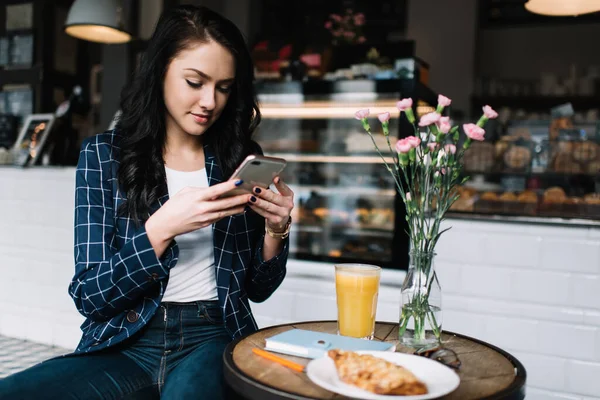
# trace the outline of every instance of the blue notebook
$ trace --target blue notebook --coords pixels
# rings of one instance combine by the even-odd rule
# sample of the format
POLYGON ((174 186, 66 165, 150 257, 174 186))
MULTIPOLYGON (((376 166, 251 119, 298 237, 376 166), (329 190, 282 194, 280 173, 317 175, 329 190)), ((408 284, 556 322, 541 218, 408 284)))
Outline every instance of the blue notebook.
POLYGON ((325 355, 329 349, 339 349, 353 351, 367 350, 374 351, 395 351, 396 345, 392 343, 388 343, 355 338, 307 330, 297 329, 293 329, 265 339, 265 349, 271 351, 291 355, 307 358, 319 358, 325 355))

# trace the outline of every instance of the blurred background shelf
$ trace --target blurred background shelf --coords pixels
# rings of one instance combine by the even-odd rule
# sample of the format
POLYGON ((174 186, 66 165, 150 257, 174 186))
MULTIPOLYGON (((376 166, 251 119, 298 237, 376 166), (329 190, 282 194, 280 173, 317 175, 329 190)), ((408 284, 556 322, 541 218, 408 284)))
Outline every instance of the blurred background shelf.
POLYGON ((11 84, 22 84, 37 85, 43 81, 43 67, 40 65, 29 68, 1 69, 0 70, 0 86, 11 84))
POLYGON ((377 134, 380 127, 372 124, 375 139, 384 155, 384 159, 377 153, 372 140, 353 116, 358 109, 369 108, 374 119, 378 113, 388 111, 391 115, 389 140, 392 147, 401 135, 412 134, 412 127, 395 107, 400 98, 411 97, 416 116, 432 111, 438 95, 417 79, 390 79, 386 80, 364 79, 330 81, 310 80, 302 82, 257 82, 259 105, 263 118, 255 137, 266 155, 284 158, 289 162, 282 178, 295 190, 295 226, 290 245, 294 256, 299 259, 339 262, 374 262, 386 268, 405 269, 408 264, 408 242, 404 205, 397 194, 395 181, 383 163, 394 163, 385 136, 377 134))
POLYGON ((396 189, 387 189, 387 190, 369 187, 359 187, 331 186, 326 187, 315 185, 306 185, 290 184, 293 188, 295 192, 316 192, 322 195, 332 196, 330 195, 339 196, 385 196, 390 197, 396 195, 396 189))
POLYGON ((364 226, 357 224, 354 226, 350 225, 332 224, 328 226, 320 225, 309 225, 303 224, 297 228, 299 232, 322 233, 330 233, 329 230, 334 230, 340 234, 354 236, 356 236, 390 238, 393 236, 393 229, 387 229, 374 226, 364 226))
POLYGON ((518 96, 474 96, 471 98, 474 108, 478 108, 487 105, 493 105, 494 108, 499 109, 503 107, 518 108, 530 111, 543 111, 548 112, 552 108, 562 104, 571 103, 576 110, 584 110, 596 108, 600 108, 600 96, 534 96, 520 95, 518 96))
MULTIPOLYGON (((375 155, 365 156, 357 155, 339 156, 335 156, 323 154, 302 154, 282 152, 277 152, 275 153, 270 153, 271 156, 284 158, 289 162, 320 163, 339 163, 362 164, 371 164, 384 163, 381 157, 375 155)), ((385 158, 385 162, 391 163, 394 159, 390 158, 385 158)))

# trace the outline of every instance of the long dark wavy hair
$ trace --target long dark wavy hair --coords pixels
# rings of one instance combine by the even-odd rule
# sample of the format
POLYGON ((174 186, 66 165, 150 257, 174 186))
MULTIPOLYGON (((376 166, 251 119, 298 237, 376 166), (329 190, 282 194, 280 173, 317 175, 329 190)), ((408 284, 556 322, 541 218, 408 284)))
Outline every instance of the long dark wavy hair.
POLYGON ((261 119, 254 88, 254 67, 243 36, 237 27, 229 20, 208 8, 183 5, 167 10, 161 15, 134 77, 123 89, 120 104, 121 114, 116 129, 121 150, 118 177, 119 186, 126 199, 118 214, 127 215, 139 226, 147 219, 151 204, 167 192, 163 153, 166 135, 166 108, 163 96, 163 81, 169 64, 178 53, 193 44, 214 41, 230 51, 235 59, 235 82, 226 105, 220 117, 202 136, 204 144, 209 144, 216 153, 217 160, 225 178, 229 177, 242 160, 253 151, 251 136, 261 119))

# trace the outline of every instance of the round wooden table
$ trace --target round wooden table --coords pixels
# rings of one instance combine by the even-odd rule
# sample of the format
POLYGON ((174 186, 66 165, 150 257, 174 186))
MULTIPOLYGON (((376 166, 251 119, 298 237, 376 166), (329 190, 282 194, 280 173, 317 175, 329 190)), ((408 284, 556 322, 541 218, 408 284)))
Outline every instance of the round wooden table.
MULTIPOLYGON (((237 393, 231 396, 251 400, 292 399, 345 399, 347 398, 324 389, 312 383, 305 373, 297 372, 254 354, 251 349, 255 347, 263 349, 265 344, 264 339, 287 330, 297 328, 332 333, 337 332, 337 323, 333 321, 321 321, 281 325, 265 328, 247 336, 236 340, 229 344, 224 353, 224 377, 229 389, 237 393)), ((521 400, 525 398, 526 371, 522 364, 515 358, 506 352, 494 346, 466 336, 445 331, 442 337, 444 347, 455 350, 462 364, 458 372, 461 382, 456 390, 442 399, 454 400, 483 399, 498 399, 521 400)), ((411 353, 412 350, 398 344, 398 324, 377 322, 374 340, 397 343, 397 352, 411 353)), ((309 359, 283 355, 283 357, 304 365, 308 364, 309 359)))

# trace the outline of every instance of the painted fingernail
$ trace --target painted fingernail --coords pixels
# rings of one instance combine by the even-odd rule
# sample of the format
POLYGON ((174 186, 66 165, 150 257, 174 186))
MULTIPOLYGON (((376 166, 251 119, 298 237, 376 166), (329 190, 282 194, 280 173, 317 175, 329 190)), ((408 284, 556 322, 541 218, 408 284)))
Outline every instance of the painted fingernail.
POLYGON ((257 188, 254 189, 255 193, 257 193, 257 194, 261 193, 261 189, 257 187, 257 188))
POLYGON ((257 201, 256 197, 253 196, 249 199, 253 202, 256 202, 257 201))
POLYGON ((240 186, 243 182, 243 180, 239 179, 235 182, 235 186, 240 186))

